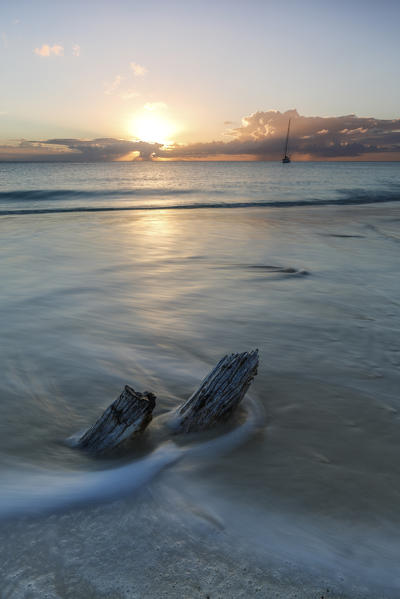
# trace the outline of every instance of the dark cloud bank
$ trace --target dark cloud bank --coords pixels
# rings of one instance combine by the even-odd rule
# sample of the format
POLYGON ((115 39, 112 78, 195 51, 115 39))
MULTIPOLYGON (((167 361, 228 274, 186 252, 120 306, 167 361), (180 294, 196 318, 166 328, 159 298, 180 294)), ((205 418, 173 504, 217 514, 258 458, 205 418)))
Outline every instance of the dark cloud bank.
POLYGON ((68 139, 53 139, 37 142, 22 141, 18 147, 4 146, 0 147, 0 160, 40 160, 96 162, 126 159, 133 159, 132 151, 143 160, 162 158, 178 160, 205 160, 223 157, 234 159, 277 160, 281 156, 289 118, 291 119, 291 132, 289 153, 301 159, 317 160, 340 159, 400 159, 400 119, 385 120, 368 117, 358 117, 354 114, 337 117, 303 117, 293 110, 283 113, 273 110, 265 112, 259 111, 243 119, 241 126, 230 131, 231 140, 173 146, 169 148, 163 148, 161 144, 106 138, 90 140, 68 139))
POLYGON ((39 141, 31 141, 23 140, 16 146, 0 146, 0 160, 20 160, 68 162, 103 162, 120 160, 126 156, 128 160, 134 159, 133 152, 144 160, 148 160, 155 156, 161 147, 161 144, 106 138, 99 138, 92 140, 70 139, 58 138, 39 141))

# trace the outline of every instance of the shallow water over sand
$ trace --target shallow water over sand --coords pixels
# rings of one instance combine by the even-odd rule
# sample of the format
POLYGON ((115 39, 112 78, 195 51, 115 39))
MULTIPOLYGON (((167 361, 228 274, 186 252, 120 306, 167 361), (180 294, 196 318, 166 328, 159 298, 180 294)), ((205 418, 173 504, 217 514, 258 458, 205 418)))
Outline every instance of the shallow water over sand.
MULTIPOLYGON (((398 298, 399 207, 388 204, 375 206, 215 210, 13 216, 1 217, 2 262, 1 361, 3 368, 0 390, 2 411, 0 445, 3 492, 0 500, 3 566, 0 575, 8 596, 93 597, 146 597, 265 596, 269 587, 284 597, 307 596, 398 597, 400 582, 397 572, 400 475, 398 464, 399 414, 400 306, 398 298), (138 389, 155 391, 158 401, 155 416, 163 414, 187 398, 214 363, 225 353, 255 348, 260 350, 260 369, 251 389, 262 426, 253 428, 240 445, 164 463, 169 467, 142 487, 126 489, 126 477, 112 481, 116 491, 99 506, 83 505, 70 512, 67 504, 52 516, 52 488, 80 489, 79 477, 131 464, 137 457, 134 447, 127 457, 95 461, 62 443, 70 435, 92 423, 127 383, 138 389), (29 497, 38 495, 45 485, 49 502, 44 513, 29 517, 29 497)), ((157 419, 140 446, 141 459, 158 446, 157 419)))

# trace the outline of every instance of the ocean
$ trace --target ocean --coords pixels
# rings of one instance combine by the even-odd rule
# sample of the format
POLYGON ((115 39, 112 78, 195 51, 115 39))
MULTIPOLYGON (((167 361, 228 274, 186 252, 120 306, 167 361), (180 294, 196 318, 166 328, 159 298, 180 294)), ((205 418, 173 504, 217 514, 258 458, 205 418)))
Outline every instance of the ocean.
POLYGON ((399 271, 400 225, 400 163, 176 163, 138 162, 97 164, 0 163, 1 298, 0 461, 0 596, 10 598, 89 598, 218 597, 345 598, 396 599, 400 596, 399 551, 400 326, 399 271), (222 355, 259 348, 260 368, 237 419, 222 428, 186 439, 168 436, 162 430, 163 417, 187 399, 222 355), (154 417, 143 438, 118 454, 96 459, 69 446, 68 438, 91 425, 127 384, 158 396, 154 417))
POLYGON ((20 163, 0 164, 0 215, 15 213, 24 214, 65 212, 166 209, 249 207, 258 206, 290 207, 306 205, 351 205, 397 201, 399 190, 398 163, 348 163, 325 163, 321 162, 293 163, 288 167, 279 163, 263 162, 202 162, 198 163, 172 162, 138 162, 130 163, 77 164, 73 163, 20 163))

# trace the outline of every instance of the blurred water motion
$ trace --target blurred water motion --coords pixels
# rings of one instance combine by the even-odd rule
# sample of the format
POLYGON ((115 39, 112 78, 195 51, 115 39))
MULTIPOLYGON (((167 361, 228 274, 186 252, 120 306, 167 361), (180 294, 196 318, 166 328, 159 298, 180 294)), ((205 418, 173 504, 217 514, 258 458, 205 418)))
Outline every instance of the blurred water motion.
MULTIPOLYGON (((171 556, 181 559, 173 526, 189 541, 200 522, 211 529, 222 555, 237 537, 243 549, 302 567, 328 572, 335 568, 343 574, 343 593, 353 578, 369 581, 361 596, 387 585, 387 596, 397 597, 399 583, 396 572, 398 509, 400 482, 398 467, 399 352, 398 245, 400 211, 395 204, 375 206, 214 210, 32 215, 1 218, 2 275, 0 359, 3 366, 1 381, 0 455, 3 485, 11 485, 10 471, 22 486, 38 469, 56 476, 54 484, 69 487, 69 477, 122 466, 120 459, 98 462, 64 445, 65 438, 91 424, 127 383, 139 390, 149 389, 158 396, 156 417, 186 399, 214 363, 227 352, 260 348, 261 367, 252 387, 254 398, 267 412, 264 427, 228 455, 215 455, 178 464, 152 485, 152 511, 137 497, 117 507, 118 519, 130 525, 113 532, 109 512, 76 513, 57 530, 69 548, 73 545, 70 529, 107 530, 98 550, 128 546, 134 527, 139 537, 137 548, 146 548, 146 532, 135 528, 132 514, 140 514, 159 542, 172 545, 171 556)), ((11 537, 5 521, 3 552, 16 556, 26 530, 21 525, 11 537)), ((46 547, 52 519, 33 525, 39 546, 46 547)), ((51 498, 51 481, 46 484, 51 498)))

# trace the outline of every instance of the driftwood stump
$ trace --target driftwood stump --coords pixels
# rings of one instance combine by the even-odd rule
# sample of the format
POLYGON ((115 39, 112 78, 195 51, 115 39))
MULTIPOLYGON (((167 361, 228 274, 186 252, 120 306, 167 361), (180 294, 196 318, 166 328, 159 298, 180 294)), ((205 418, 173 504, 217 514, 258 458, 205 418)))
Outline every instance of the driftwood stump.
POLYGON ((104 412, 94 425, 85 432, 78 441, 76 445, 80 448, 85 449, 93 453, 99 454, 116 448, 122 443, 140 433, 145 429, 152 419, 152 414, 156 401, 156 396, 149 392, 139 393, 127 385, 122 393, 104 412))
POLYGON ((171 424, 175 433, 185 433, 206 430, 226 420, 237 407, 245 395, 257 371, 259 361, 258 350, 254 351, 228 355, 221 360, 202 382, 199 388, 176 412, 171 424))

